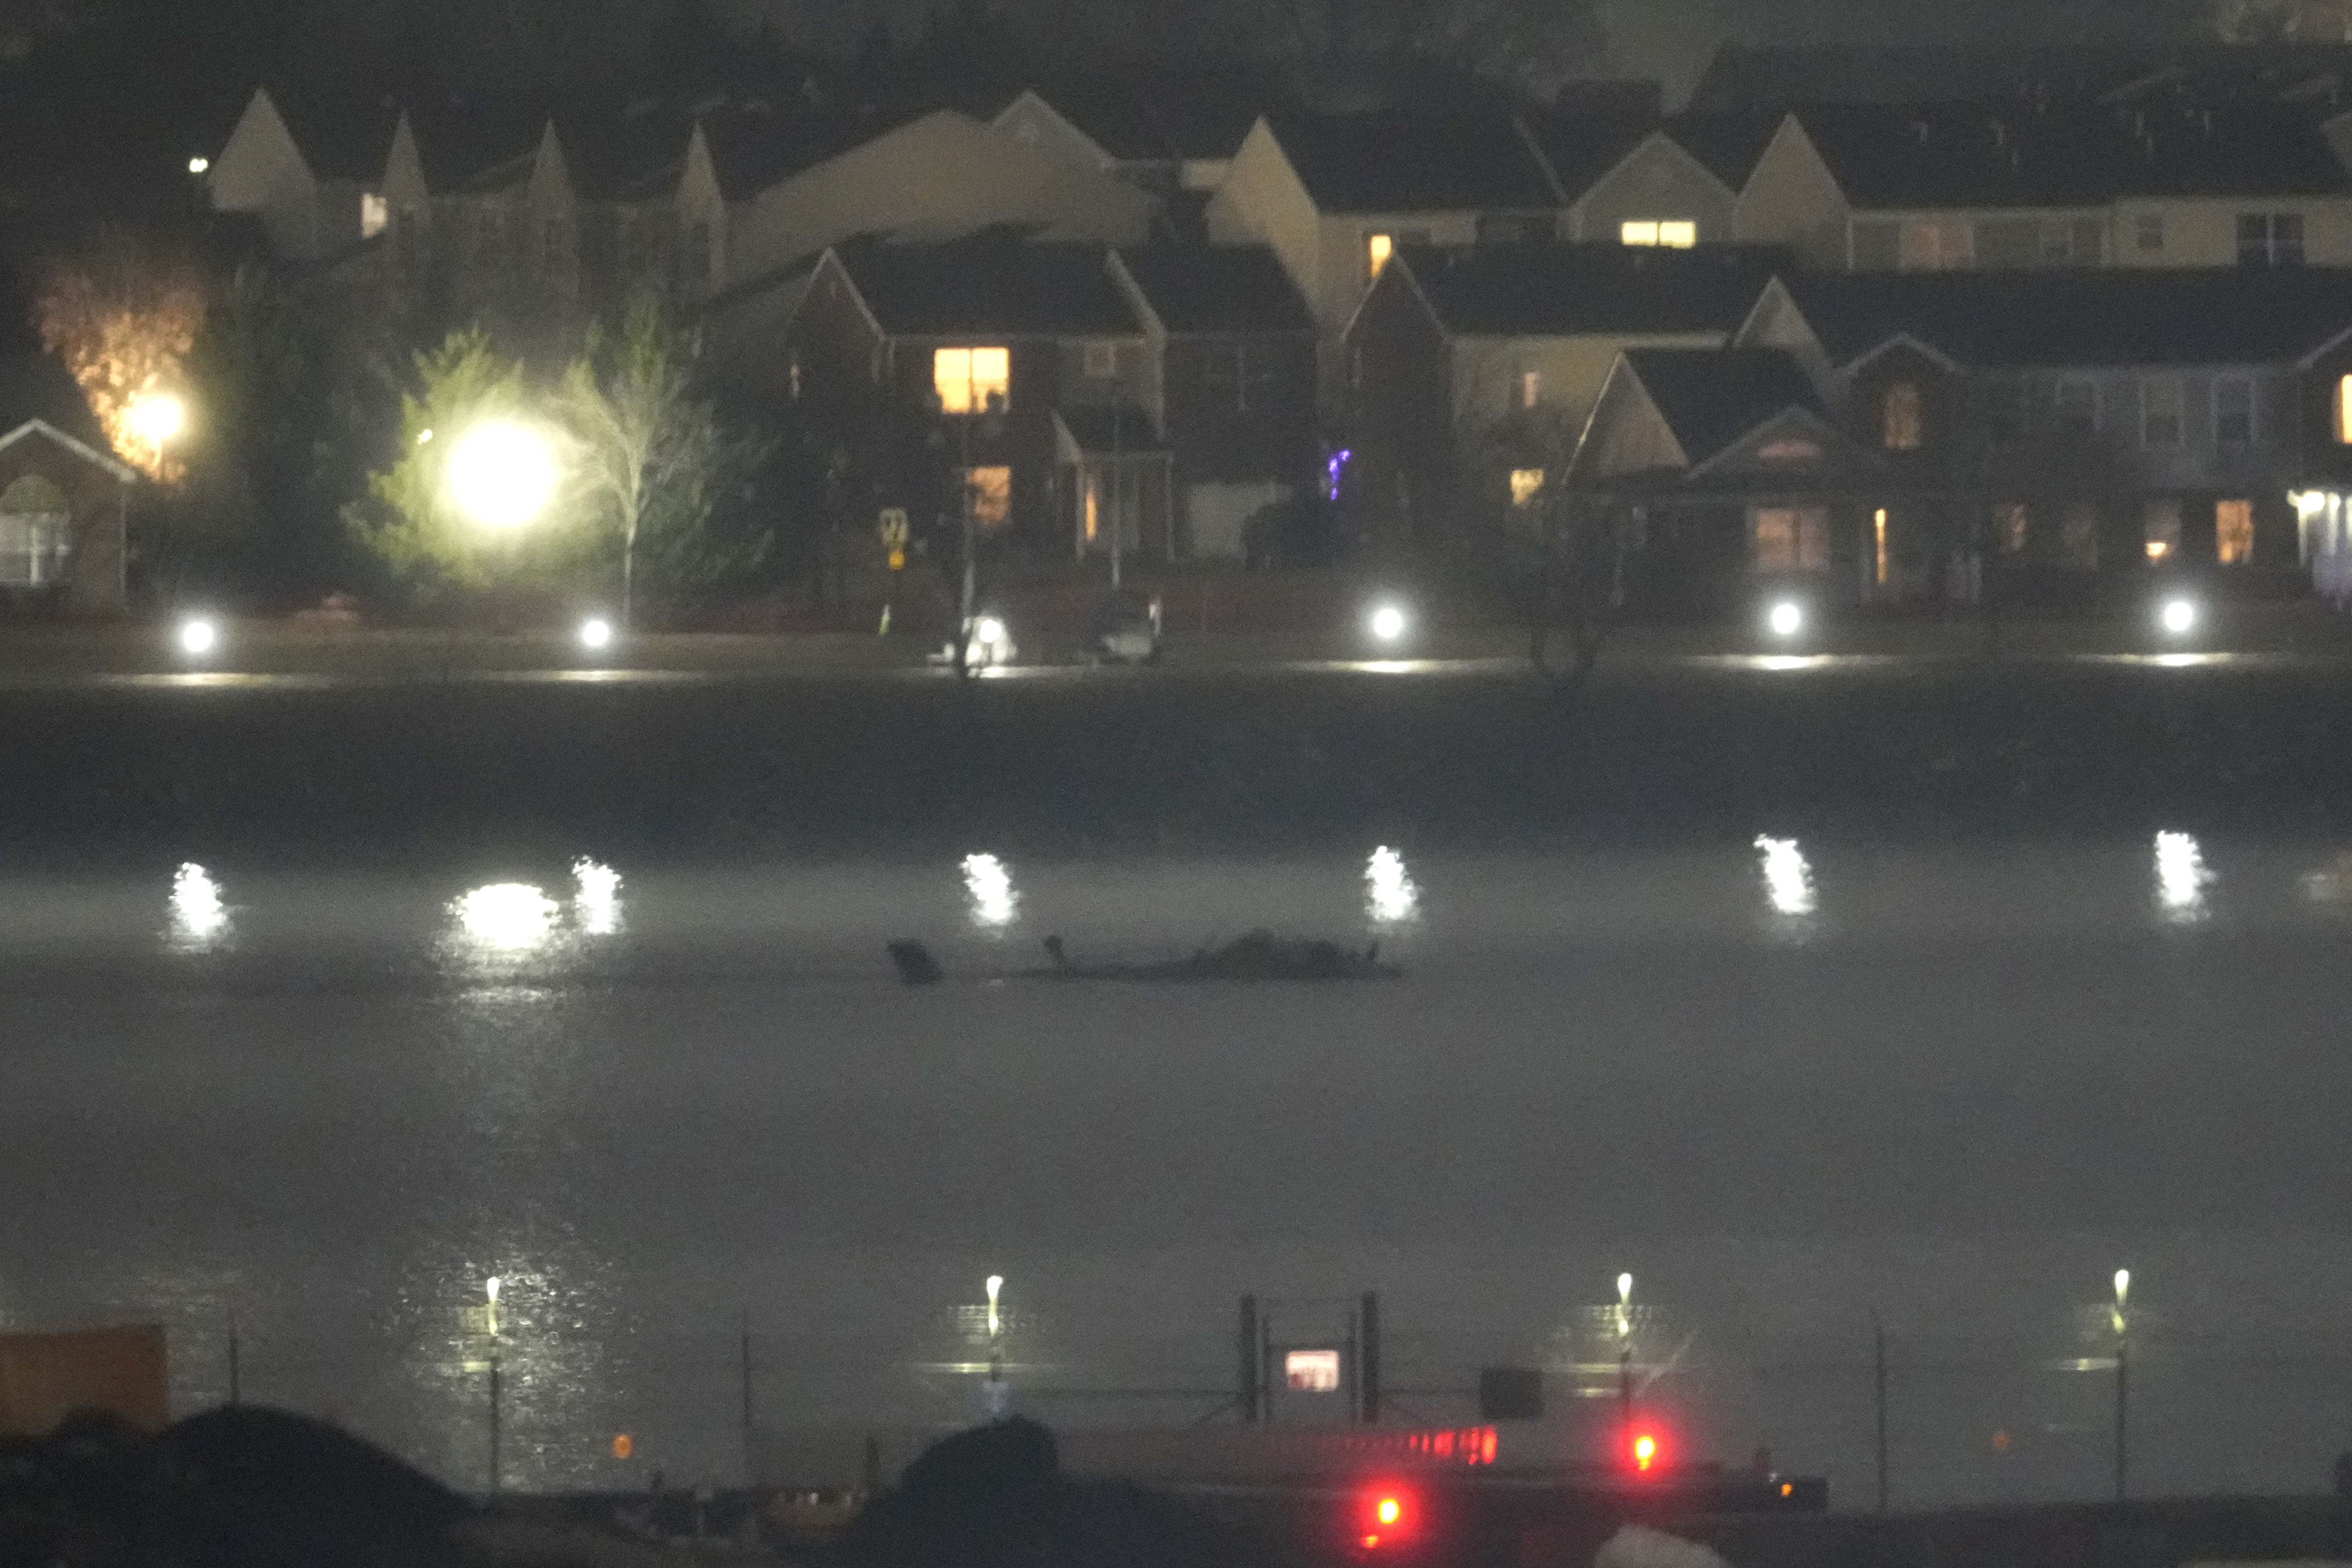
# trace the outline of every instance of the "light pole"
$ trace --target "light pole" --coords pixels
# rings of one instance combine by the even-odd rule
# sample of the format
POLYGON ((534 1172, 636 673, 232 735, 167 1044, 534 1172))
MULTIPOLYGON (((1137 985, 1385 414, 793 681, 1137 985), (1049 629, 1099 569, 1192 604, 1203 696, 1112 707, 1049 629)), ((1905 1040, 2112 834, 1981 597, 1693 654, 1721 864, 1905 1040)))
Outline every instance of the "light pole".
POLYGON ((1620 1396, 1623 1448, 1629 1459, 1633 1457, 1633 1445, 1636 1439, 1635 1427, 1633 1374, 1633 1352, 1630 1335, 1630 1298, 1634 1281, 1630 1272, 1621 1272, 1617 1279, 1618 1301, 1616 1322, 1621 1345, 1620 1366, 1620 1396))

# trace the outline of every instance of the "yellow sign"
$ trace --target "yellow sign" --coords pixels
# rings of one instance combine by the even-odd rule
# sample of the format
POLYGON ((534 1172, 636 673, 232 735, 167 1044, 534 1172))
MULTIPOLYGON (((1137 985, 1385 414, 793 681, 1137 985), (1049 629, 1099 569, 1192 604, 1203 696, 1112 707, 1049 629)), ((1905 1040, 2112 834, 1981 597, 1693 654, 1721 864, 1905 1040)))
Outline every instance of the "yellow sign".
POLYGON ((613 1457, 616 1459, 623 1460, 628 1459, 633 1454, 634 1445, 632 1437, 625 1432, 614 1436, 612 1441, 611 1449, 613 1457))
POLYGON ((906 551, 901 548, 894 548, 890 550, 887 560, 888 569, 893 571, 903 570, 906 563, 906 551))

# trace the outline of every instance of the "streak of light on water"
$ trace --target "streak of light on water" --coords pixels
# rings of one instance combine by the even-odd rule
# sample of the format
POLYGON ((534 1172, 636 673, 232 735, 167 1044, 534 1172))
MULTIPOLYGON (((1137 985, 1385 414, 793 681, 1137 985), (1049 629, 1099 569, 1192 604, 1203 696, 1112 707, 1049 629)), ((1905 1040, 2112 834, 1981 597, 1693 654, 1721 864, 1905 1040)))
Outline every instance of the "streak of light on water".
POLYGON ((1769 901, 1779 915, 1793 916, 1813 914, 1817 906, 1817 895, 1811 869, 1796 839, 1759 836, 1754 842, 1761 856, 1761 869, 1769 901))
POLYGON ((518 883, 501 883, 473 888, 452 902, 451 911, 459 934, 476 951, 488 955, 519 955, 530 953, 549 942, 562 910, 539 886, 518 883))
POLYGON ((961 864, 972 923, 983 928, 995 929, 1009 925, 1015 917, 1020 899, 1005 863, 993 853, 977 852, 966 856, 961 864))
POLYGON ((170 895, 173 945, 184 950, 199 950, 215 945, 226 932, 230 919, 217 883, 203 865, 185 862, 175 872, 170 895))
POLYGON ((584 856, 574 861, 572 870, 575 887, 573 904, 575 918, 582 931, 591 936, 609 936, 619 930, 622 878, 614 869, 584 856))
POLYGON ((1373 923, 1386 926, 1416 919, 1421 894, 1401 855, 1394 849, 1383 845, 1373 852, 1365 868, 1367 914, 1373 923))
POLYGON ((2199 842, 2193 835, 2178 831, 2158 831, 2154 840, 2154 863, 2158 904, 2166 919, 2180 925, 2203 920, 2208 913, 2206 889, 2217 879, 2206 865, 2199 842))

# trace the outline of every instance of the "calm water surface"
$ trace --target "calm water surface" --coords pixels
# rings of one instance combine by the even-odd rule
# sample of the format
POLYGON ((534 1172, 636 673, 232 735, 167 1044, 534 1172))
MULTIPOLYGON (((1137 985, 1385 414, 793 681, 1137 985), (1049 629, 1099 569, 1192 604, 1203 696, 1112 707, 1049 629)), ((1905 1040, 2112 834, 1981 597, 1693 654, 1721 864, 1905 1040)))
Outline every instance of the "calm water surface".
POLYGON ((1402 1414, 1452 1422, 1481 1364, 1546 1365, 1563 1451, 1605 1433, 1622 1343, 1682 1449, 1828 1473, 1850 1503, 1871 1490, 1873 1317, 1888 1333, 1896 1500, 2096 1494, 2108 1479, 2115 1270, 2129 1268, 2136 1487, 2309 1490, 2352 1438, 2347 1016, 2352 887, 2332 843, 2221 842, 2170 834, 2088 846, 1909 849, 1763 839, 1675 852, 1478 859, 1377 846, 1327 860, 1032 862, 977 843, 963 861, 675 867, 576 862, 309 875, 164 863, 136 878, 0 880, 0 1322, 158 1318, 171 1325, 179 1408, 223 1398, 234 1323, 245 1396, 328 1414, 462 1485, 482 1479, 493 1274, 511 1485, 732 1478, 740 1472, 740 1336, 748 1323, 761 1427, 952 1423, 975 1413, 988 1274, 1004 1275, 1003 1340, 1025 1405, 1060 1422, 1195 1419, 1214 1399, 1108 1400, 1102 1391, 1224 1386, 1235 1297, 1258 1292, 1283 1340, 1336 1339, 1354 1291, 1381 1290, 1402 1414), (1007 979, 1056 931, 1082 956, 1165 956, 1257 926, 1380 944, 1407 972, 1389 985, 1133 987, 1007 979), (883 942, 921 936, 951 973, 922 991, 895 984, 883 942))

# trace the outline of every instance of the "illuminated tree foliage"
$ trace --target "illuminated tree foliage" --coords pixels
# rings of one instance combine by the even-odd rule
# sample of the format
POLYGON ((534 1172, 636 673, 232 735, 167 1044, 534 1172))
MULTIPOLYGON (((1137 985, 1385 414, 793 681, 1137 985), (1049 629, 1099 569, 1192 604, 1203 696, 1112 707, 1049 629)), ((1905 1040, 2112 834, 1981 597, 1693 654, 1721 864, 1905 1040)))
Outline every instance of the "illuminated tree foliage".
POLYGON ((203 274, 191 259, 118 229, 107 231, 89 250, 51 261, 39 271, 32 315, 44 347, 70 371, 119 456, 155 479, 175 485, 185 474, 178 457, 135 433, 132 412, 142 396, 164 392, 184 395, 185 363, 205 320, 208 293, 203 274))
POLYGON ((439 346, 415 355, 412 383, 403 390, 399 448, 389 466, 370 475, 367 496, 346 508, 345 519, 360 545, 386 568, 397 583, 420 602, 433 602, 561 569, 576 545, 557 505, 549 517, 517 529, 488 529, 465 514, 449 490, 448 458, 468 430, 488 421, 519 418, 525 407, 524 371, 520 362, 498 350, 482 329, 454 332, 439 346))

